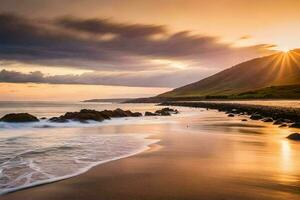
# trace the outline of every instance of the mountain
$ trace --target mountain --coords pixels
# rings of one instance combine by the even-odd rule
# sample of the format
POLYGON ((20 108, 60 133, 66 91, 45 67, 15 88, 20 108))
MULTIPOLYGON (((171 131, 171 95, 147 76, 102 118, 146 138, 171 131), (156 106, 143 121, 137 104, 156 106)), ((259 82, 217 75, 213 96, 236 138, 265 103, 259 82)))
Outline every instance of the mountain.
POLYGON ((256 90, 245 92, 239 94, 235 94, 230 96, 227 96, 227 98, 232 99, 300 99, 300 85, 285 85, 281 86, 272 86, 256 90))
POLYGON ((300 85, 300 48, 283 53, 277 53, 272 55, 254 59, 241 63, 223 71, 194 83, 170 91, 157 96, 156 98, 187 98, 211 96, 225 96, 238 94, 254 90, 260 90, 260 89, 272 86, 289 85, 300 85))

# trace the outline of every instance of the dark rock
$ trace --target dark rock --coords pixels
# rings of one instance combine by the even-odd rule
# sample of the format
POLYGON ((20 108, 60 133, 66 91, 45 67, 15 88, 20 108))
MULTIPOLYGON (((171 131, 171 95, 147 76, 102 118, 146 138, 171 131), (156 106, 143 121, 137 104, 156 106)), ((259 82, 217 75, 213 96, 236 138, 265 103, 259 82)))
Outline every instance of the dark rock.
POLYGON ((145 116, 157 116, 158 114, 146 111, 145 114, 145 116))
POLYGON ((49 121, 54 122, 68 122, 69 120, 78 121, 83 123, 87 123, 88 120, 91 120, 100 122, 106 119, 110 119, 114 117, 138 117, 142 116, 142 114, 138 112, 132 112, 129 110, 125 111, 119 108, 114 110, 113 111, 109 110, 100 111, 85 109, 80 110, 80 112, 68 112, 58 117, 54 117, 49 119, 49 121))
POLYGON ((48 118, 44 117, 39 118, 42 120, 46 120, 48 118))
POLYGON ((288 123, 293 123, 293 121, 289 119, 283 119, 283 122, 288 123))
POLYGON ((278 127, 282 128, 283 127, 287 127, 289 125, 285 124, 282 124, 278 127))
POLYGON ((263 118, 260 114, 252 114, 250 118, 250 119, 255 120, 259 120, 263 118))
POLYGON ((271 118, 265 118, 261 121, 266 122, 273 122, 273 119, 271 118))
POLYGON ((300 128, 300 122, 296 122, 292 124, 289 126, 292 128, 300 128))
POLYGON ((166 112, 168 112, 173 114, 177 114, 180 112, 176 109, 174 109, 167 107, 162 109, 161 110, 161 111, 166 112))
POLYGON ((102 115, 101 112, 95 110, 91 110, 83 109, 84 110, 80 110, 80 112, 68 112, 64 114, 66 115, 60 116, 63 118, 68 120, 72 120, 76 121, 85 122, 87 120, 99 121, 103 121, 105 119, 102 115))
POLYGON ((179 113, 178 110, 174 109, 172 109, 167 107, 165 108, 164 108, 160 110, 155 111, 156 116, 157 115, 166 116, 170 116, 172 114, 178 114, 179 113))
POLYGON ((68 122, 68 120, 64 118, 60 117, 53 117, 49 119, 50 122, 63 123, 68 122))
POLYGON ((7 122, 38 122, 39 120, 38 118, 30 114, 26 113, 10 113, 12 114, 8 114, 4 116, 0 119, 0 121, 7 122))
POLYGON ((279 125, 284 123, 283 120, 284 119, 278 119, 272 124, 277 125, 279 125))
POLYGON ((162 116, 170 116, 171 115, 170 112, 159 110, 158 109, 155 113, 162 116))
POLYGON ((133 112, 132 115, 132 117, 139 117, 143 116, 142 113, 138 112, 133 112))
POLYGON ((102 110, 104 111, 100 111, 100 112, 103 117, 103 118, 108 119, 113 118, 111 117, 115 117, 112 115, 114 115, 113 111, 109 110, 102 110))
POLYGON ((295 140, 299 141, 300 139, 300 134, 298 133, 293 133, 288 136, 287 137, 288 139, 295 140))
POLYGON ((131 111, 125 111, 119 108, 118 108, 114 110, 113 111, 113 117, 130 117, 132 113, 131 111))
POLYGON ((249 121, 247 119, 243 119, 240 121, 249 121))
POLYGON ((234 117, 235 115, 231 113, 227 115, 229 116, 227 117, 234 117))

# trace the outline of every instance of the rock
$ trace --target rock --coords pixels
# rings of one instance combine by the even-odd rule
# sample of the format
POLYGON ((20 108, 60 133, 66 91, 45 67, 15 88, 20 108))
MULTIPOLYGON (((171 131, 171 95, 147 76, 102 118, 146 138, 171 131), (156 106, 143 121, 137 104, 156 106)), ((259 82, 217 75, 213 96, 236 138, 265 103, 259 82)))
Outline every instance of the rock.
POLYGON ((261 121, 266 122, 273 122, 273 119, 271 118, 265 118, 261 121))
POLYGON ((250 119, 255 120, 259 120, 263 118, 260 114, 252 114, 250 118, 250 119))
POLYGON ((292 128, 300 128, 300 122, 296 122, 292 124, 289 126, 292 128))
POLYGON ((113 117, 129 117, 131 115, 131 111, 125 111, 119 108, 118 108, 114 110, 113 111, 113 117))
POLYGON ((170 116, 171 115, 170 112, 159 110, 158 110, 154 112, 158 115, 165 116, 170 116))
POLYGON ((38 118, 30 114, 26 113, 10 113, 12 114, 8 114, 4 116, 0 119, 0 121, 7 122, 38 122, 39 120, 38 118))
POLYGON ((160 110, 155 111, 156 116, 157 115, 166 116, 170 116, 172 114, 178 114, 179 113, 178 110, 174 109, 172 109, 167 107, 165 108, 164 108, 160 110))
POLYGON ((249 121, 247 119, 243 119, 240 121, 249 121))
POLYGON ((293 133, 288 136, 287 137, 288 139, 295 140, 299 141, 300 139, 300 134, 298 133, 293 133))
POLYGON ((231 113, 227 115, 229 116, 227 117, 234 117, 235 115, 231 113))
POLYGON ((145 114, 145 116, 157 116, 158 114, 146 111, 145 114))
POLYGON ((48 118, 44 117, 39 118, 42 120, 46 120, 48 118))
POLYGON ((113 118, 111 117, 115 117, 112 115, 114 115, 113 111, 109 110, 102 110, 104 111, 100 111, 100 112, 103 117, 103 118, 108 119, 113 118))
POLYGON ((282 128, 283 127, 287 127, 287 124, 282 124, 278 127, 282 128))
POLYGON ((87 123, 88 120, 91 120, 100 122, 106 119, 110 119, 114 117, 116 118, 119 117, 138 117, 142 116, 142 113, 136 112, 132 112, 129 110, 125 111, 119 108, 112 111, 110 110, 99 111, 86 109, 83 109, 78 112, 68 112, 58 117, 53 117, 49 119, 49 121, 54 122, 60 122, 58 123, 68 122, 69 120, 78 121, 83 123, 87 123))
POLYGON ((138 112, 133 112, 132 115, 132 117, 139 117, 143 116, 142 113, 138 112))
POLYGON ((161 111, 166 112, 168 112, 173 114, 177 114, 180 112, 176 109, 174 109, 167 107, 162 109, 161 110, 161 111))
POLYGON ((282 121, 284 120, 282 119, 278 119, 272 124, 277 125, 279 125, 285 122, 282 121))
POLYGON ((79 112, 68 112, 64 114, 66 115, 60 116, 63 118, 69 120, 79 121, 83 122, 87 120, 99 121, 103 121, 105 119, 99 111, 83 109, 79 112))
POLYGON ((50 122, 63 123, 68 122, 68 120, 61 117, 53 117, 49 119, 50 122))
POLYGON ((288 123, 293 123, 293 121, 289 119, 283 119, 283 122, 288 123))

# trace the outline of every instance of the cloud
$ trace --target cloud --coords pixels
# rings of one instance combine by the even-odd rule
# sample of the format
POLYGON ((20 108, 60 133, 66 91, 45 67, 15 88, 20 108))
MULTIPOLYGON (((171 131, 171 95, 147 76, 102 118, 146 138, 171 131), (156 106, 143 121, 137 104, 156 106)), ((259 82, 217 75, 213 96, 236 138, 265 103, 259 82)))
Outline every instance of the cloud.
MULTIPOLYGON (((12 14, 0 14, 0 60, 51 66, 64 66, 92 70, 96 73, 84 74, 77 76, 73 75, 55 76, 49 77, 40 72, 35 72, 28 74, 5 70, 1 72, 1 81, 14 82, 45 82, 49 83, 86 84, 136 85, 153 86, 178 86, 178 83, 185 84, 207 75, 204 68, 208 67, 215 71, 260 55, 270 54, 272 45, 266 44, 242 47, 235 47, 231 44, 220 42, 218 37, 196 34, 187 30, 178 32, 170 32, 165 25, 119 23, 106 19, 82 19, 69 16, 52 19, 32 19, 12 14), (150 61, 157 59, 171 60, 194 64, 192 68, 188 67, 184 70, 179 71, 163 64, 159 65, 150 61), (99 71, 114 72, 118 71, 117 75, 103 75, 99 71), (183 80, 170 80, 170 77, 177 77, 183 80)), ((10 69, 8 64, 5 69, 10 69)))
POLYGON ((179 74, 175 72, 163 72, 151 73, 143 72, 135 73, 131 72, 104 73, 96 73, 92 72, 84 73, 80 75, 71 75, 73 74, 65 75, 46 75, 39 71, 32 72, 28 73, 24 73, 15 71, 2 70, 0 73, 0 82, 15 83, 38 83, 61 84, 72 84, 95 85, 109 85, 122 86, 145 87, 177 87, 185 84, 185 80, 191 80, 196 81, 197 79, 193 80, 193 78, 195 71, 192 70, 184 73, 179 74), (173 81, 176 80, 176 83, 173 81))
POLYGON ((115 34, 119 37, 135 38, 140 37, 145 38, 149 36, 152 36, 156 34, 163 34, 167 32, 165 26, 157 25, 130 24, 118 23, 114 23, 107 19, 96 19, 98 18, 90 19, 82 19, 70 17, 63 17, 55 20, 55 24, 66 28, 89 33, 96 34, 115 34))

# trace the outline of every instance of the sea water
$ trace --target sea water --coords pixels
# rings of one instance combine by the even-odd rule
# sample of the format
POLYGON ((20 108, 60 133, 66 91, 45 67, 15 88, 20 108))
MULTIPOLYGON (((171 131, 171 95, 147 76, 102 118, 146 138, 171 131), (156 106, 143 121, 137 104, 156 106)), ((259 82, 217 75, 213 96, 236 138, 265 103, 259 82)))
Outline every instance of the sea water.
MULTIPOLYGON (((157 142, 155 139, 147 139, 150 135, 145 132, 142 133, 133 131, 125 133, 121 131, 99 131, 99 127, 104 126, 120 126, 128 124, 151 123, 162 123, 152 117, 146 119, 132 118, 127 118, 107 120, 103 122, 97 122, 89 121, 89 123, 72 122, 66 123, 53 123, 49 122, 45 119, 39 122, 27 123, 10 123, 0 122, 0 194, 2 194, 24 188, 67 178, 83 173, 92 167, 99 164, 133 155, 146 150, 150 144, 157 142)), ((83 108, 100 110, 122 108, 143 112, 147 110, 153 111, 156 107, 152 104, 141 104, 137 105, 125 104, 112 104, 69 102, 0 102, 0 117, 7 113, 22 112, 27 112, 40 118, 58 116, 69 111, 78 111, 83 108)))

